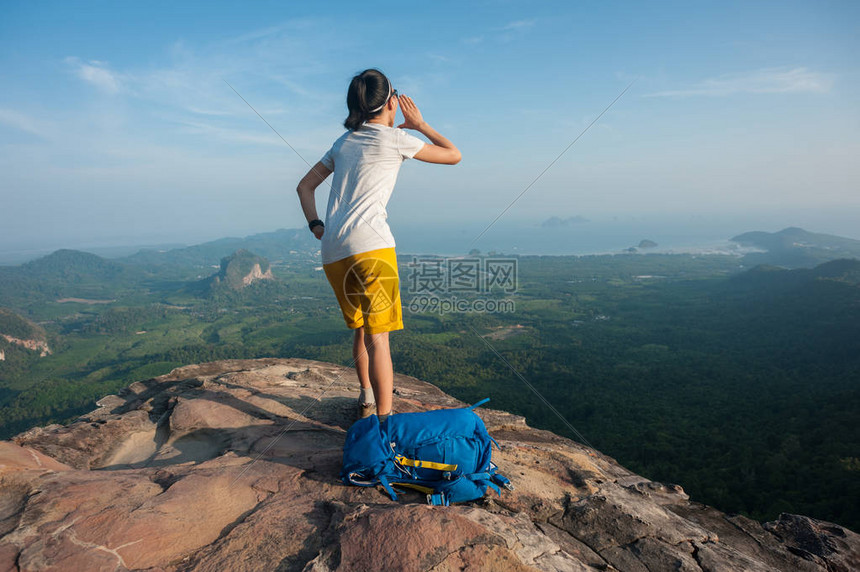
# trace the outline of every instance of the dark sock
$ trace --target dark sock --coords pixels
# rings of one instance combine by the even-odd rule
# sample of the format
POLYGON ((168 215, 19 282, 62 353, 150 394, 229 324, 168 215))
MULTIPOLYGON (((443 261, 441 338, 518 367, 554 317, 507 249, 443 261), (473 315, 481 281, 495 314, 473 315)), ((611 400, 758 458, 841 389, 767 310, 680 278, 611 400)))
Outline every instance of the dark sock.
POLYGON ((380 424, 382 424, 388 419, 389 415, 390 414, 382 414, 378 415, 378 417, 380 424))

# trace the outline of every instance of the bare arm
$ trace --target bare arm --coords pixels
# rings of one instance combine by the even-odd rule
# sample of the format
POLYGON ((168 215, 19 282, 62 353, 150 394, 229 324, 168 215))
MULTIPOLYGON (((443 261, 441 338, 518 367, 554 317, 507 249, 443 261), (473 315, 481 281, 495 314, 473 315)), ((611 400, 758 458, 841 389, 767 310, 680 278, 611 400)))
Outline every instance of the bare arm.
MULTIPOLYGON (((333 172, 320 161, 302 178, 297 187, 297 191, 300 200, 301 206, 308 223, 319 218, 317 213, 315 201, 315 189, 333 172)), ((313 232, 317 239, 321 239, 324 233, 324 228, 321 226, 315 226, 313 232)))
POLYGON ((455 145, 425 122, 418 108, 409 96, 399 95, 400 105, 405 121, 397 127, 417 130, 424 135, 432 142, 431 146, 426 144, 422 149, 415 154, 414 158, 425 162, 452 165, 459 163, 462 155, 455 145))

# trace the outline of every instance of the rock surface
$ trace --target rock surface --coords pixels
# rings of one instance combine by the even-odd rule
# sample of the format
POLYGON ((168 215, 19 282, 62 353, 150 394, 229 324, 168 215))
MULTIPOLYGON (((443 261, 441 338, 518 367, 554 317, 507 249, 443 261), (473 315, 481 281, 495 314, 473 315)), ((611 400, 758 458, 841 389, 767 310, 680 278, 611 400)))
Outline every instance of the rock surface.
MULTIPOLYGON (((627 471, 608 456, 548 432, 529 428, 521 417, 486 409, 478 411, 502 449, 493 458, 517 489, 452 507, 429 507, 417 493, 407 493, 395 503, 379 490, 344 486, 337 478, 345 433, 354 418, 358 385, 352 368, 300 359, 225 360, 180 368, 164 376, 132 384, 119 395, 100 399, 99 408, 70 425, 35 428, 0 444, 0 571, 117 571, 398 570, 431 571, 466 570, 520 571, 545 570, 746 570, 827 571, 860 569, 860 536, 840 526, 784 513, 778 521, 763 524, 689 501, 681 487, 653 482, 627 471)), ((463 405, 428 383, 396 375, 395 413, 463 405)))
POLYGON ((33 339, 22 339, 4 334, 0 334, 0 338, 4 339, 9 342, 23 347, 32 351, 40 351, 40 357, 44 357, 52 353, 48 345, 45 341, 33 339))

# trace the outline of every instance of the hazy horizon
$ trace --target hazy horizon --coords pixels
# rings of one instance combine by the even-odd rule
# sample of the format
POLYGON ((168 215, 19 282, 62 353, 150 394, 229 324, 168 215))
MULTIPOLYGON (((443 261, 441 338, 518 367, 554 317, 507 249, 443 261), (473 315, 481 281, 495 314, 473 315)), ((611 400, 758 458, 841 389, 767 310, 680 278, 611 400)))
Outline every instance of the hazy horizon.
MULTIPOLYGON (((699 251, 725 247, 731 237, 750 231, 776 232, 788 227, 799 227, 810 232, 835 235, 860 240, 860 230, 852 213, 807 213, 758 215, 750 213, 732 216, 711 214, 679 215, 600 216, 564 227, 548 228, 541 226, 549 217, 539 220, 497 221, 476 243, 471 243, 492 220, 481 221, 477 219, 460 223, 448 222, 439 225, 413 224, 404 219, 390 220, 399 253, 452 255, 465 254, 474 247, 483 252, 497 251, 512 254, 597 254, 620 251, 645 239, 657 241, 659 252, 692 250, 699 251)), ((0 265, 18 264, 63 248, 87 251, 109 258, 125 256, 143 248, 182 248, 225 238, 241 238, 285 229, 304 227, 283 227, 276 228, 238 229, 234 232, 212 230, 205 233, 175 234, 170 241, 158 236, 103 237, 87 240, 60 239, 38 243, 24 244, 6 243, 0 246, 0 265)), ((561 219, 578 215, 556 214, 561 219)))

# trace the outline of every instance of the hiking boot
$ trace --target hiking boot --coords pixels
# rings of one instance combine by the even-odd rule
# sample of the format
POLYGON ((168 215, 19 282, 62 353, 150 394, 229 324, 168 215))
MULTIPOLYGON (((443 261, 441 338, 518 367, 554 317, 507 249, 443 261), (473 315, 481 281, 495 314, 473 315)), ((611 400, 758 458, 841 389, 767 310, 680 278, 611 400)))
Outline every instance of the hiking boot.
POLYGON ((358 404, 358 419, 362 419, 370 416, 376 414, 376 403, 368 404, 364 404, 360 402, 358 404))

